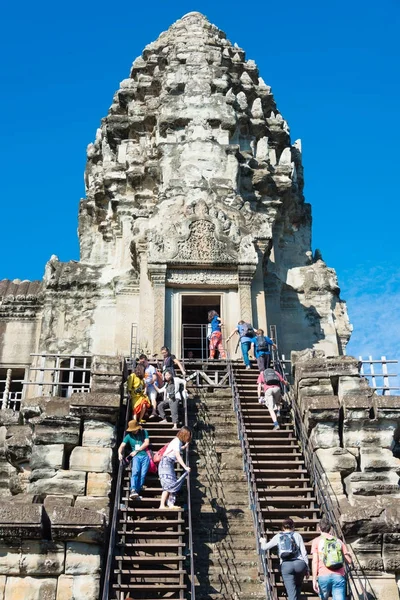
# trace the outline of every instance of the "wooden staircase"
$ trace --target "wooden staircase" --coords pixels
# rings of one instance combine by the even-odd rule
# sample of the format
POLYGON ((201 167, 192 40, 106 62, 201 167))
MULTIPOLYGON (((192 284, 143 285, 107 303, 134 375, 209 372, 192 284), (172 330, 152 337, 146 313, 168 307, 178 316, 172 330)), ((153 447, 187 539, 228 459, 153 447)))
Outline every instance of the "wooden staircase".
MULTIPOLYGON (((257 384, 258 370, 253 362, 251 370, 246 370, 242 362, 233 362, 233 370, 239 395, 239 399, 248 441, 264 529, 267 540, 281 530, 282 519, 290 517, 295 521, 296 529, 303 537, 306 548, 310 554, 312 540, 317 536, 316 527, 320 518, 319 509, 298 442, 296 438, 289 411, 283 411, 280 430, 275 430, 267 408, 258 403, 257 384)), ((278 555, 271 552, 268 563, 275 599, 282 600, 288 597, 280 575, 278 555)), ((310 580, 303 583, 303 598, 309 600, 318 600, 310 580)), ((311 569, 311 557, 309 553, 309 565, 311 569)))
MULTIPOLYGON (((187 580, 185 548, 186 524, 183 504, 185 495, 182 491, 177 503, 182 507, 178 510, 159 510, 161 491, 158 475, 148 474, 140 499, 129 500, 130 466, 124 472, 117 526, 115 550, 109 592, 109 600, 124 600, 128 596, 135 599, 158 600, 165 598, 173 600, 186 598, 188 586, 187 580)), ((172 424, 161 424, 150 421, 143 426, 148 430, 152 450, 157 451, 176 435, 176 430, 172 430, 172 424)), ((181 474, 181 468, 178 464, 178 470, 181 474)))

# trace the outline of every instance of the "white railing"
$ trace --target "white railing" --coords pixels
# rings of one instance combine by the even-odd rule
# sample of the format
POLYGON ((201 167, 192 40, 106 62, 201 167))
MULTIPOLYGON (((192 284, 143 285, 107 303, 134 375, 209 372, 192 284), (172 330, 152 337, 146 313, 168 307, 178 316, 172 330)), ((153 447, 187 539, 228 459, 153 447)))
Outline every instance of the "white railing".
POLYGON ((69 398, 75 393, 85 393, 90 391, 91 379, 91 364, 92 356, 85 354, 66 355, 60 354, 31 354, 33 361, 29 371, 29 379, 23 382, 24 386, 37 386, 33 393, 38 396, 48 395, 53 396, 60 396, 69 398))
POLYGON ((398 364, 398 360, 389 360, 384 356, 379 359, 374 359, 370 355, 367 360, 361 356, 359 357, 360 365, 360 375, 366 378, 373 389, 381 391, 382 395, 391 395, 391 392, 400 390, 400 387, 391 385, 391 378, 397 378, 398 374, 396 373, 390 373, 388 370, 388 365, 398 364), (379 372, 375 372, 377 368, 379 372))

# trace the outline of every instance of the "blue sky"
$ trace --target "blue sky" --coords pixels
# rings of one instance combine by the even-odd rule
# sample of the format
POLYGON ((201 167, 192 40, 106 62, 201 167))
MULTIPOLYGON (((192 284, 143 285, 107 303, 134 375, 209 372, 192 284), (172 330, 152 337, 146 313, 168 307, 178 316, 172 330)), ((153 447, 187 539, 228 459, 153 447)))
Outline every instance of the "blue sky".
POLYGON ((34 3, 24 1, 6 4, 2 9, 0 48, 3 61, 0 84, 2 215, 2 255, 0 278, 42 278, 45 263, 54 252, 62 260, 79 258, 76 232, 78 201, 84 195, 83 178, 86 145, 93 140, 101 118, 105 115, 120 81, 128 76, 131 63, 144 47, 184 13, 199 10, 226 32, 229 39, 245 49, 247 56, 257 62, 262 77, 272 88, 279 108, 291 127, 292 139, 302 138, 306 181, 305 194, 313 209, 313 248, 320 248, 325 261, 336 269, 355 329, 349 350, 356 354, 384 354, 400 357, 400 307, 398 150, 399 133, 399 28, 400 6, 397 0, 351 0, 326 3, 314 0, 273 3, 257 0, 248 4, 232 1, 186 1, 139 3, 122 0, 114 5, 103 0, 61 3, 45 1, 34 3))

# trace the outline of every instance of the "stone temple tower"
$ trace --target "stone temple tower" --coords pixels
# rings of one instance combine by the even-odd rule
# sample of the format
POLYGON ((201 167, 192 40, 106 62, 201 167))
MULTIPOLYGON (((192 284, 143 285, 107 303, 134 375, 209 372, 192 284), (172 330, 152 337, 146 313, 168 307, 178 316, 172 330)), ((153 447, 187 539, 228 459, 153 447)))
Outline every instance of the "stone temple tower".
POLYGON ((314 346, 332 355, 344 353, 351 331, 344 302, 340 300, 336 274, 311 249, 311 210, 303 195, 303 172, 300 140, 292 143, 287 122, 279 112, 269 86, 260 77, 254 60, 246 60, 244 51, 227 40, 225 34, 199 13, 189 13, 170 27, 133 62, 129 77, 121 82, 108 113, 87 150, 86 195, 79 205, 80 260, 62 263, 54 255, 47 264, 43 282, 1 282, 2 363, 12 363, 17 338, 19 359, 29 364, 29 352, 129 354, 131 322, 138 322, 138 339, 141 349, 155 353, 166 342, 178 356, 182 353, 182 325, 190 312, 203 320, 200 309, 217 308, 228 330, 242 318, 267 331, 275 324, 282 353, 314 346))

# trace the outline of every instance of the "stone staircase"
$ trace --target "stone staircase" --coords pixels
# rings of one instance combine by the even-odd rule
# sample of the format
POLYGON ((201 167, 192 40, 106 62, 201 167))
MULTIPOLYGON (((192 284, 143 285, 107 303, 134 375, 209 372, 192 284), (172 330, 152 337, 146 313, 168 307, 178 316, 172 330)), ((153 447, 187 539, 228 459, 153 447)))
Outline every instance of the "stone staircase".
MULTIPOLYGON (((265 530, 265 534, 268 540, 279 531, 283 519, 290 517, 296 522, 296 529, 303 537, 306 548, 310 553, 312 540, 317 536, 316 527, 320 517, 319 509, 298 442, 295 435, 289 412, 283 412, 280 430, 273 430, 273 424, 266 407, 259 404, 257 394, 257 369, 246 370, 241 362, 236 362, 234 366, 234 374, 238 388, 240 401, 256 480, 256 484, 265 530)), ((286 599, 286 592, 280 575, 278 555, 271 553, 269 563, 271 578, 277 600, 286 599)), ((303 599, 318 600, 312 588, 311 579, 303 583, 303 599)), ((310 568, 311 566, 311 555, 309 554, 310 568)))
POLYGON ((192 496, 194 553, 196 577, 196 600, 260 600, 265 598, 265 592, 259 574, 259 564, 254 535, 253 519, 249 504, 247 481, 243 471, 243 461, 241 447, 238 439, 236 417, 232 407, 231 389, 210 391, 200 391, 196 402, 192 402, 189 417, 195 432, 195 441, 192 455, 192 496))
MULTIPOLYGON (((162 598, 181 599, 186 597, 187 583, 185 563, 185 539, 186 531, 184 507, 177 510, 159 510, 161 491, 158 475, 147 474, 146 483, 140 499, 130 500, 129 494, 130 469, 126 468, 124 475, 118 519, 117 538, 109 596, 110 600, 121 600, 129 596, 136 599, 158 600, 162 598)), ((149 421, 145 426, 149 433, 152 450, 157 451, 176 435, 176 431, 172 430, 172 424, 153 423, 149 421)), ((182 507, 182 499, 178 497, 178 504, 182 507)), ((179 473, 182 468, 178 466, 179 473)))

